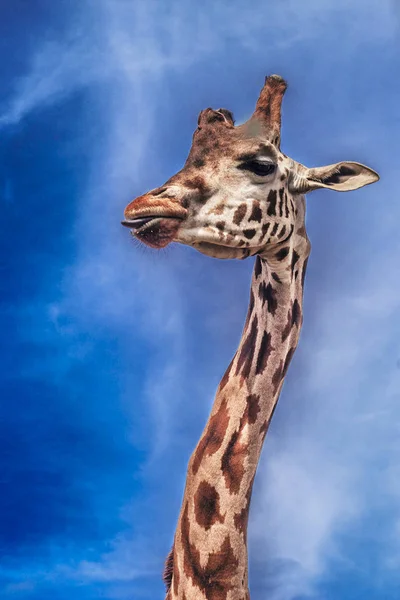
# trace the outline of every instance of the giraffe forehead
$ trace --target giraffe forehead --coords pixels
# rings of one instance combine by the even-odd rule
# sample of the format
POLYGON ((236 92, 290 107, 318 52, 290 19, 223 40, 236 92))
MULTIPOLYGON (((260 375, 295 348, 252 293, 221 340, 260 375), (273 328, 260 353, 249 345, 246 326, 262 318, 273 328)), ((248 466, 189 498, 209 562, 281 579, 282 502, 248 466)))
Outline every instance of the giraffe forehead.
POLYGON ((192 144, 185 166, 193 166, 196 168, 202 168, 206 164, 216 164, 227 158, 230 160, 235 159, 241 160, 241 156, 254 156, 260 152, 272 158, 276 159, 278 155, 277 149, 267 140, 261 136, 254 135, 242 126, 230 128, 221 126, 217 127, 200 127, 194 132, 192 144))
POLYGON ((186 162, 186 166, 193 166, 197 168, 203 167, 206 163, 211 164, 217 163, 224 157, 232 157, 235 153, 235 147, 237 143, 233 141, 230 137, 222 135, 216 135, 215 132, 202 131, 194 137, 191 149, 186 162))

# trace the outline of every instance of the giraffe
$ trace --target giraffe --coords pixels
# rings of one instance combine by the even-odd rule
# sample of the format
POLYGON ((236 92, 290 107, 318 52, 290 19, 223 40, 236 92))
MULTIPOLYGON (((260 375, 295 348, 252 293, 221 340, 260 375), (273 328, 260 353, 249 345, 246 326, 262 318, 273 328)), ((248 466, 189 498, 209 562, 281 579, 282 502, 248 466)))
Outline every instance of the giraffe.
POLYGON ((253 483, 263 444, 288 368, 298 343, 302 321, 302 304, 304 279, 311 246, 305 228, 305 194, 320 187, 340 191, 353 190, 379 180, 378 173, 360 163, 344 162, 317 168, 307 168, 280 151, 281 103, 288 84, 280 76, 272 75, 266 78, 253 114, 244 124, 236 126, 230 110, 208 108, 201 111, 189 154, 183 168, 163 185, 133 200, 125 209, 123 223, 136 238, 152 248, 161 248, 174 241, 190 246, 211 257, 225 259, 255 257, 248 311, 239 346, 219 385, 209 419, 189 462, 182 505, 171 551, 167 559, 164 574, 168 600, 250 600, 248 581, 247 526, 253 483))

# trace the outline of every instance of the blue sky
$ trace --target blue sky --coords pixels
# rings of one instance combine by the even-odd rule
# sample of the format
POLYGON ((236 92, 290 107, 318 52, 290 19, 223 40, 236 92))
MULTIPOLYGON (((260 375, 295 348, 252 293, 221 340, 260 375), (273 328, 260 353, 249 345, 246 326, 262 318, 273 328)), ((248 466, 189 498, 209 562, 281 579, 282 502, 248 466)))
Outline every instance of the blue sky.
POLYGON ((216 261, 180 246, 156 253, 135 245, 120 224, 124 207, 133 197, 161 184, 184 164, 199 111, 208 106, 230 108, 239 123, 250 115, 266 74, 279 73, 290 82, 283 109, 282 151, 310 167, 346 160, 361 161, 380 172, 380 183, 344 195, 322 190, 308 195, 307 227, 313 246, 306 283, 304 331, 265 445, 255 487, 249 528, 251 600, 398 599, 400 555, 400 326, 399 207, 397 184, 400 131, 398 108, 400 101, 400 10, 393 0, 332 0, 282 1, 123 1, 16 0, 1 5, 0 193, 3 212, 1 245, 1 393, 0 448, 3 461, 0 502, 0 597, 28 600, 144 600, 164 597, 160 571, 172 539, 181 500, 187 461, 207 418, 217 384, 236 347, 246 312, 252 262, 216 261))

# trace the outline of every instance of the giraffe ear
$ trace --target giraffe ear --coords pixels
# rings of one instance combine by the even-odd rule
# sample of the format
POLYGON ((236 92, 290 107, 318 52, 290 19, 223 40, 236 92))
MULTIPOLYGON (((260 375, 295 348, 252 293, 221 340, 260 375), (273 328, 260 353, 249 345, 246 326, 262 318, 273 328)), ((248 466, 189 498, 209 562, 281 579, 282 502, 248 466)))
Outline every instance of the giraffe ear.
POLYGON ((306 193, 316 189, 323 188, 331 189, 337 191, 346 191, 355 190, 369 184, 371 184, 379 180, 379 176, 375 171, 364 165, 354 162, 340 162, 335 164, 311 169, 306 168, 296 176, 293 181, 293 191, 300 193, 306 193))

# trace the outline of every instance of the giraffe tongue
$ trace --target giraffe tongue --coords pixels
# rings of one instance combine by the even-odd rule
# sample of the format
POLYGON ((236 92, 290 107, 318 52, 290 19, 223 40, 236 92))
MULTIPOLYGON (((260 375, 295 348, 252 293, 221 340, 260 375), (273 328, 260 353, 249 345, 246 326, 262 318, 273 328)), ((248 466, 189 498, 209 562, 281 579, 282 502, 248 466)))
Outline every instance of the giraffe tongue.
POLYGON ((131 229, 138 229, 144 225, 155 219, 157 217, 152 216, 148 216, 146 217, 142 217, 135 219, 129 220, 125 220, 121 222, 122 225, 127 227, 131 229))

